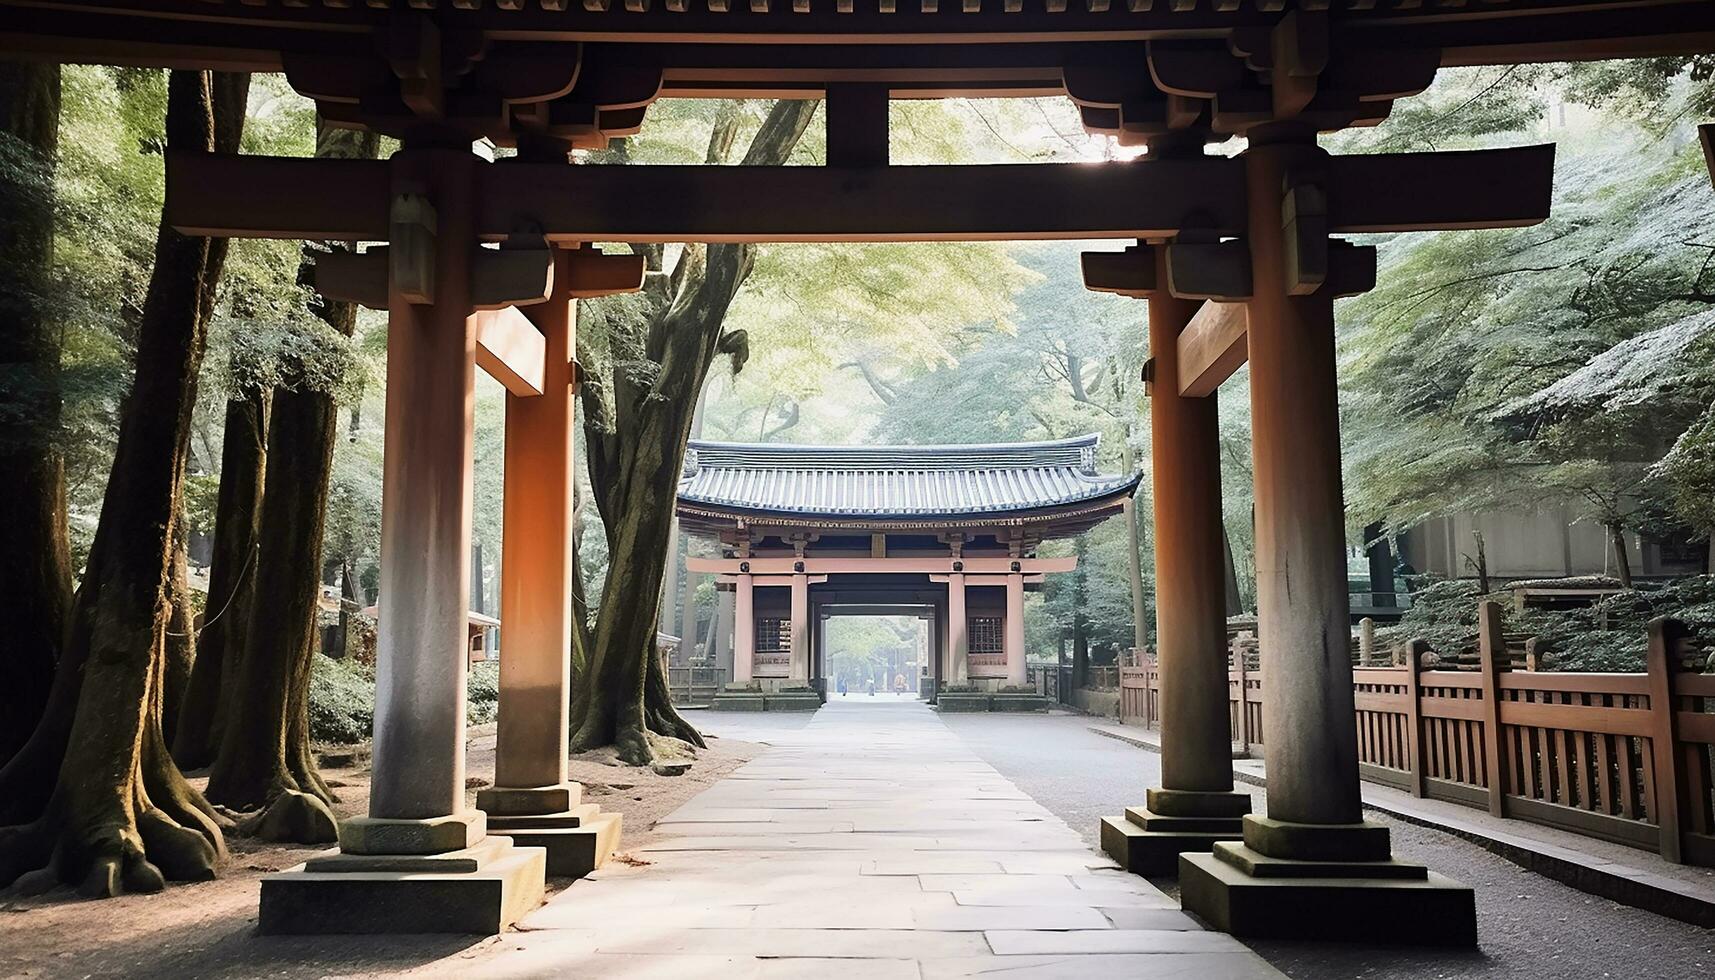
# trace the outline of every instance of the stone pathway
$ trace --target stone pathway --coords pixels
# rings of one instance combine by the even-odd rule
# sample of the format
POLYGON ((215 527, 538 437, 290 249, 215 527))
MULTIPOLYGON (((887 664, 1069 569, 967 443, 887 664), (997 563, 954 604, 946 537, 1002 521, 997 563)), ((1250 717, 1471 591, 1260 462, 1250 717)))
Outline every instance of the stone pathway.
POLYGON ((649 865, 611 864, 531 914, 488 955, 460 971, 483 976, 924 978, 963 977, 1002 971, 1011 977, 1244 978, 1280 977, 1263 960, 1229 936, 1204 930, 1145 880, 1122 873, 1061 821, 976 756, 922 703, 831 704, 801 729, 768 733, 774 746, 664 819, 652 841, 630 851, 649 865))

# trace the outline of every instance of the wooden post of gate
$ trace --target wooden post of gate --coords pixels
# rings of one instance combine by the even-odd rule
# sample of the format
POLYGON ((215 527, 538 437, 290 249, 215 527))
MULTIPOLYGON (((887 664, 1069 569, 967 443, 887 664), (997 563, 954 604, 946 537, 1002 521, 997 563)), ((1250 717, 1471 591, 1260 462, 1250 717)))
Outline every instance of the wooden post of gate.
POLYGON ((1248 705, 1248 683, 1246 659, 1243 644, 1234 639, 1230 644, 1237 680, 1237 706, 1238 714, 1237 733, 1241 750, 1248 756, 1250 748, 1250 731, 1248 705))
POLYGON ((1501 720, 1498 674, 1507 661, 1505 657, 1501 605, 1492 601, 1483 601, 1479 607, 1479 637, 1484 705, 1483 747, 1488 786, 1489 812, 1496 816, 1505 816, 1505 795, 1507 783, 1502 765, 1500 746, 1501 720))
POLYGON ((1650 695, 1652 759, 1656 797, 1651 803, 1659 830, 1659 851, 1664 860, 1682 864, 1682 817, 1689 808, 1682 789, 1686 784, 1683 753, 1678 751, 1678 730, 1674 681, 1680 644, 1687 631, 1679 620, 1663 617, 1650 622, 1646 665, 1650 695))
POLYGON ((1421 681, 1420 676, 1422 655, 1429 649, 1428 643, 1421 639, 1412 639, 1404 645, 1404 661, 1408 702, 1407 707, 1407 762, 1410 774, 1411 793, 1417 798, 1424 798, 1426 773, 1421 698, 1421 681))

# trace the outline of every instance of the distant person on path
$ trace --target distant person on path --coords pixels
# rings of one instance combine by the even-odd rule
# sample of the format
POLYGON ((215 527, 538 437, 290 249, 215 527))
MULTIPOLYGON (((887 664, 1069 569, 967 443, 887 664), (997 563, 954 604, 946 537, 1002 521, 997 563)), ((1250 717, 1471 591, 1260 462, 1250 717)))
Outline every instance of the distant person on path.
POLYGON ((848 685, 847 681, 844 677, 840 677, 837 682, 837 691, 840 696, 844 696, 848 694, 848 685))
POLYGON ((903 673, 896 673, 893 685, 895 693, 904 694, 907 689, 907 683, 903 673))
POLYGON ((871 677, 866 680, 867 694, 873 697, 875 693, 875 689, 876 685, 873 677, 871 677))

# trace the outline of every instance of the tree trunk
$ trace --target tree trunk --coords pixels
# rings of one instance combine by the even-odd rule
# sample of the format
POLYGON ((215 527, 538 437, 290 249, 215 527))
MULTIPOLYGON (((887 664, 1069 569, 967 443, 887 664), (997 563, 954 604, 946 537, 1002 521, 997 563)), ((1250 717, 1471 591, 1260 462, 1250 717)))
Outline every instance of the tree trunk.
POLYGON ((254 590, 258 526, 266 456, 267 392, 245 391, 227 401, 210 580, 203 627, 197 639, 197 653, 178 722, 174 729, 173 756, 185 770, 205 768, 214 762, 229 707, 229 690, 224 681, 228 665, 234 662, 244 648, 254 590))
MULTIPOLYGON (((284 385, 273 394, 268 425, 267 466, 259 527, 255 589, 268 603, 252 605, 248 639, 236 663, 237 672, 229 689, 246 704, 246 725, 226 727, 210 777, 208 798, 231 808, 265 810, 240 828, 272 840, 318 843, 335 841, 338 827, 327 805, 335 798, 317 771, 309 743, 308 688, 317 642, 325 512, 337 429, 337 406, 331 391, 315 388, 302 363, 289 358, 281 366, 284 385)), ((376 138, 324 127, 318 132, 318 158, 372 158, 376 152, 376 138)), ((311 305, 318 316, 345 338, 355 333, 356 307, 349 303, 320 300, 311 305)), ((306 247, 303 264, 311 265, 316 251, 306 247)))
MULTIPOLYGON (((1140 654, 1147 647, 1146 600, 1141 565, 1142 532, 1135 494, 1127 500, 1123 516, 1127 526, 1128 540, 1128 575, 1133 617, 1133 646, 1140 654)), ((1135 453, 1128 436, 1124 443, 1122 469, 1125 474, 1130 475, 1136 466, 1135 453)))
POLYGON ((1237 615, 1243 611, 1243 602, 1239 586, 1230 534, 1223 525, 1222 535, 1223 541, 1225 585, 1225 603, 1226 613, 1229 617, 1237 615))
MULTIPOLYGON (((743 351, 743 340, 723 337, 722 325, 729 306, 750 270, 754 256, 748 245, 719 244, 687 248, 673 272, 674 296, 649 322, 642 346, 643 362, 629 361, 612 365, 611 379, 587 378, 581 391, 589 473, 594 500, 606 526, 610 564, 582 681, 574 692, 571 717, 573 751, 613 744, 625 762, 641 765, 653 760, 646 731, 703 745, 701 737, 675 710, 657 650, 656 631, 676 491, 696 397, 718 350, 743 351)), ((776 101, 742 160, 749 166, 782 165, 796 146, 815 111, 815 102, 776 101)), ((727 128, 717 125, 710 152, 713 156, 727 128)))
POLYGON ((1479 582, 1480 594, 1486 595, 1490 594, 1490 580, 1486 557, 1486 545, 1482 533, 1474 530, 1472 533, 1476 543, 1476 555, 1475 566, 1479 582))
POLYGON ((176 522, 168 576, 169 616, 163 639, 164 658, 161 725, 163 734, 176 731, 176 725, 194 665, 197 629, 189 584, 187 544, 188 531, 181 519, 176 522))
MULTIPOLYGON (((60 436, 60 334, 50 313, 54 222, 53 182, 60 108, 60 68, 55 64, 0 62, 0 168, 8 177, 0 183, 0 473, 6 473, 6 489, 0 501, 0 618, 7 632, 0 651, 0 766, 14 757, 30 738, 47 704, 71 606, 72 575, 66 524, 66 496, 60 436)), ((52 784, 53 766, 37 766, 30 781, 42 787, 52 784)))
POLYGON ((1623 588, 1629 590, 1633 588, 1633 579, 1623 525, 1618 522, 1610 522, 1605 525, 1608 533, 1609 544, 1617 576, 1623 588))
POLYGON ((1365 549, 1368 561, 1368 573, 1370 581, 1371 605, 1378 607, 1393 607, 1396 603, 1394 588, 1394 565, 1391 546, 1385 534, 1385 528, 1379 521, 1366 526, 1363 531, 1365 549))
MULTIPOLYGON (((88 567, 75 601, 60 677, 75 685, 75 711, 53 795, 38 821, 0 831, 0 885, 28 872, 20 886, 27 894, 72 881, 89 897, 161 889, 165 881, 210 878, 225 848, 217 816, 170 760, 161 731, 170 573, 198 374, 226 246, 225 240, 183 237, 162 222, 155 247, 155 263, 139 323, 134 385, 121 410, 120 434, 88 567)), ((174 71, 168 85, 167 142, 171 150, 237 150, 248 87, 248 76, 174 71)))

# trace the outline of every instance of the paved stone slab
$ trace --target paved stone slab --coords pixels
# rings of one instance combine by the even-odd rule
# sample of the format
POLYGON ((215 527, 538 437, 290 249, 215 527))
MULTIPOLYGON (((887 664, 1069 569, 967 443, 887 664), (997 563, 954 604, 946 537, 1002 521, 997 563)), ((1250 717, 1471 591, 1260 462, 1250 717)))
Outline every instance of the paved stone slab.
POLYGON ((490 952, 456 965, 459 978, 482 977, 851 978, 890 980, 977 976, 1095 978, 1278 978, 1261 959, 1224 934, 1205 931, 1146 880, 1128 874, 981 760, 925 705, 831 705, 799 728, 768 733, 770 749, 660 822, 651 840, 633 849, 651 862, 642 867, 613 863, 556 896, 490 952))
POLYGON ((998 930, 985 933, 992 951, 998 955, 1033 954, 1064 954, 1248 952, 1248 948, 1226 934, 1204 931, 1137 930, 1111 928, 1101 930, 1052 931, 1042 930, 998 930))

